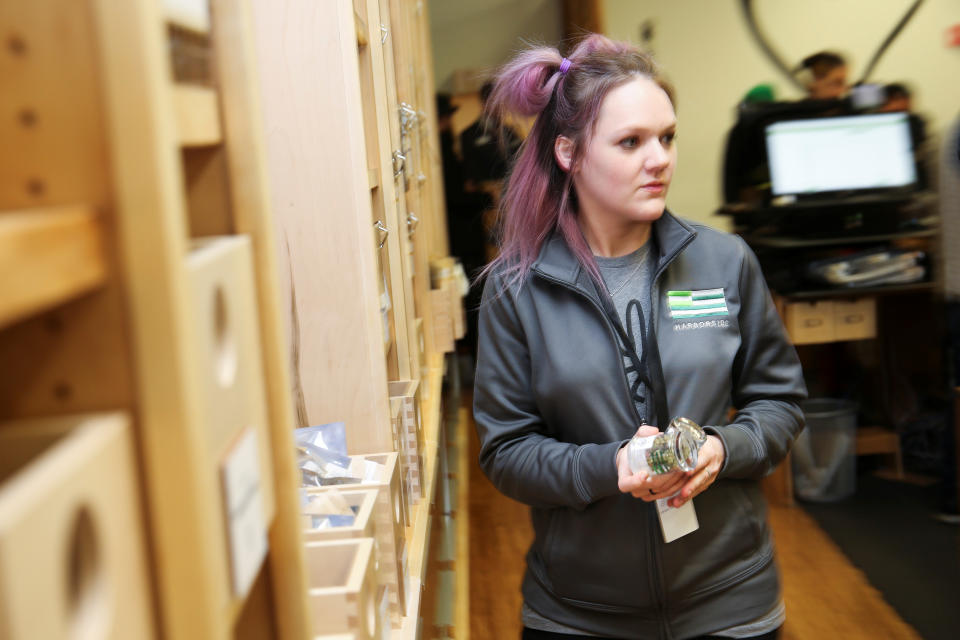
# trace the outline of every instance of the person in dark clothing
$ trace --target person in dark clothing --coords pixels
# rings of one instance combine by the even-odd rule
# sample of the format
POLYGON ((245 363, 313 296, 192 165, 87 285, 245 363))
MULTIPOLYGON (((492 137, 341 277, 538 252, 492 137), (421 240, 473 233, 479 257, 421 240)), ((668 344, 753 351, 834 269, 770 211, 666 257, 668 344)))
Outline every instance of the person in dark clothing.
MULTIPOLYGON (((497 122, 485 122, 482 115, 460 134, 460 146, 463 156, 466 184, 468 189, 480 189, 483 183, 491 181, 502 181, 507 174, 510 160, 518 149, 521 141, 519 134, 512 128, 497 122)), ((481 102, 485 107, 493 87, 493 81, 488 81, 482 87, 480 93, 481 102)))
MULTIPOLYGON (((492 206, 492 198, 482 191, 466 190, 463 165, 454 148, 455 140, 452 123, 452 115, 459 108, 452 104, 450 95, 437 94, 437 114, 449 238, 451 254, 459 258, 466 272, 471 275, 483 266, 486 260, 486 237, 482 217, 484 212, 492 206)), ((479 299, 478 295, 467 295, 465 303, 467 320, 466 334, 460 347, 471 354, 475 351, 477 330, 476 309, 479 299)))

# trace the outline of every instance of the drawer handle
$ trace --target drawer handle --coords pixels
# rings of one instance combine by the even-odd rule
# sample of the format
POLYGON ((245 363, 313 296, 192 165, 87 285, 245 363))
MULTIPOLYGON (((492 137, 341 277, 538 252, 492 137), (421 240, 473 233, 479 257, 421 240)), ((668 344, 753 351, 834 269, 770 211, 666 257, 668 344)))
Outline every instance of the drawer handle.
POLYGON ((843 317, 843 322, 849 324, 862 323, 865 319, 863 314, 850 314, 843 317))
POLYGON ((823 320, 819 318, 809 318, 804 320, 804 328, 811 328, 819 326, 823 324, 823 320))

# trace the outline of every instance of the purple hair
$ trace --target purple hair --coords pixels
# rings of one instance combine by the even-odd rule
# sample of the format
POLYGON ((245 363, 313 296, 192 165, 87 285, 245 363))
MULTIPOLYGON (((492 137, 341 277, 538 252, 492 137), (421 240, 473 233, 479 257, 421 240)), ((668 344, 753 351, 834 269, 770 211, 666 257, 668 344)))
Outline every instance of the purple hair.
POLYGON ((556 136, 564 136, 574 141, 573 166, 580 160, 592 134, 602 101, 611 90, 638 76, 648 77, 664 90, 674 104, 673 88, 662 78, 653 59, 627 43, 614 41, 598 34, 588 34, 569 54, 570 66, 565 73, 559 72, 563 58, 557 49, 550 47, 535 47, 520 53, 500 70, 485 109, 490 122, 500 122, 510 113, 525 117, 538 116, 521 148, 507 182, 499 213, 499 256, 483 270, 481 277, 496 269, 503 274, 506 287, 523 282, 548 235, 555 229, 559 230, 576 257, 592 277, 603 287, 603 282, 591 251, 578 225, 576 197, 570 174, 559 167, 553 154, 556 136))

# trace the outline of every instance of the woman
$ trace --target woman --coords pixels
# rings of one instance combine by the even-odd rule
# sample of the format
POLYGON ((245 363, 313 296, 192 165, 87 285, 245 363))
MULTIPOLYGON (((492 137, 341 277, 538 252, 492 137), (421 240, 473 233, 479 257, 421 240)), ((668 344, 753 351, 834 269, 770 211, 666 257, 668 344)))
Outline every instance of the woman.
POLYGON ((489 267, 481 311, 474 411, 481 444, 480 465, 499 491, 530 506, 535 532, 523 585, 525 638, 609 637, 624 638, 766 637, 782 624, 783 609, 759 479, 784 458, 803 422, 798 403, 806 395, 796 353, 787 340, 753 255, 739 238, 678 219, 665 210, 665 199, 676 162, 674 95, 648 57, 629 46, 591 34, 565 59, 555 49, 539 48, 522 53, 499 75, 489 107, 496 118, 510 112, 538 117, 513 167, 502 205, 501 255, 489 267), (623 447, 634 434, 654 434, 674 416, 685 416, 705 426, 709 436, 692 473, 631 474, 623 447), (694 499, 699 529, 666 544, 656 505, 682 506, 694 499), (730 406, 738 410, 730 423, 726 419, 730 406))

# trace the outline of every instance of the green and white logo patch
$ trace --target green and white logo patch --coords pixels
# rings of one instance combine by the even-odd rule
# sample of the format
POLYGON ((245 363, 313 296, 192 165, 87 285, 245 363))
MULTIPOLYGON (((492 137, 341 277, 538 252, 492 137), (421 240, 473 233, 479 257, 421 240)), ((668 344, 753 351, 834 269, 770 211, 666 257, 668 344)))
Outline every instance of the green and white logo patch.
POLYGON ((668 291, 668 303, 672 320, 685 319, 715 316, 729 316, 723 288, 716 289, 683 291, 668 291))

